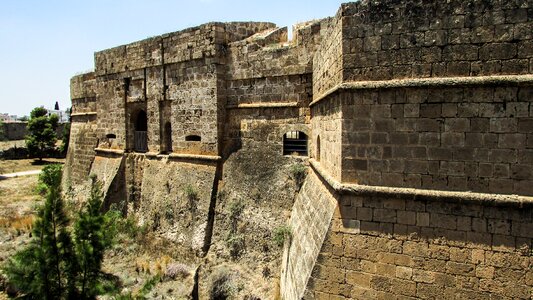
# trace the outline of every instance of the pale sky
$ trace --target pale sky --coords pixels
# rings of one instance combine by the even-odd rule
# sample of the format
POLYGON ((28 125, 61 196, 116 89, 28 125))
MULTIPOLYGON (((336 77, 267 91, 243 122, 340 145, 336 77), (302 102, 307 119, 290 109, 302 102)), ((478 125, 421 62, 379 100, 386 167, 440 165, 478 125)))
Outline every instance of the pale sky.
POLYGON ((57 100, 62 110, 70 106, 69 80, 73 75, 90 70, 94 67, 93 52, 143 39, 149 37, 183 29, 213 21, 267 21, 291 28, 293 24, 334 15, 342 3, 349 0, 271 0, 265 1, 215 0, 60 0, 2 0, 0 6, 0 113, 15 114, 19 116, 28 115, 34 107, 43 106, 51 109, 57 100))

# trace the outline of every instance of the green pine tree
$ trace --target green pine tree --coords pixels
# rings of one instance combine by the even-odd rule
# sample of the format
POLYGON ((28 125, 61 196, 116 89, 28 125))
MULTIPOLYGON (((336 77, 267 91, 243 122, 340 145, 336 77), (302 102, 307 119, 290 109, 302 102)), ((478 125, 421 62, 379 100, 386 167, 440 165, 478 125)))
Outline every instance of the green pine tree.
POLYGON ((58 119, 57 115, 48 116, 48 111, 42 107, 37 107, 31 112, 27 127, 28 131, 28 135, 26 137, 26 143, 29 153, 35 157, 38 157, 41 162, 46 153, 55 148, 55 144, 57 140, 56 131, 59 119, 58 119))
POLYGON ((100 183, 97 181, 95 176, 91 176, 92 184, 89 198, 83 209, 79 213, 76 221, 74 225, 74 241, 80 267, 79 285, 81 294, 84 299, 92 299, 101 292, 100 276, 101 272, 101 267, 106 249, 111 246, 112 240, 107 234, 107 225, 109 222, 108 218, 102 211, 103 196, 100 183))
POLYGON ((104 292, 101 273, 101 268, 105 252, 113 244, 116 231, 113 222, 112 214, 102 214, 102 202, 103 196, 100 186, 95 177, 92 177, 92 186, 88 201, 78 214, 73 226, 73 234, 69 229, 70 220, 66 214, 60 188, 61 184, 61 165, 49 165, 44 168, 39 177, 40 185, 46 189, 46 200, 43 206, 39 209, 37 219, 34 225, 33 236, 29 246, 15 254, 8 262, 4 269, 9 281, 28 299, 95 299, 97 295, 104 292))
POLYGON ((38 210, 38 217, 34 225, 33 238, 28 247, 19 252, 10 259, 5 269, 9 282, 13 284, 24 294, 31 298, 44 299, 58 299, 75 297, 76 291, 75 282, 71 279, 77 277, 78 267, 73 245, 68 229, 69 219, 64 210, 64 205, 61 195, 60 185, 61 179, 61 165, 48 165, 42 171, 39 177, 41 184, 46 187, 46 199, 44 205, 38 210))

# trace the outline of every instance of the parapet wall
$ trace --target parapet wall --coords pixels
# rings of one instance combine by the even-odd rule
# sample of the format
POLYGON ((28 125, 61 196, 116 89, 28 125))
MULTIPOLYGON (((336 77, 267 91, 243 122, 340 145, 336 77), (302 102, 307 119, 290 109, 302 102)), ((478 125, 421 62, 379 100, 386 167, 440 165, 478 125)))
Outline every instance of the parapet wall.
POLYGON ((337 15, 331 20, 324 36, 323 42, 320 45, 313 59, 313 99, 316 99, 339 84, 343 82, 343 53, 344 51, 342 25, 343 20, 342 15, 342 7, 337 13, 337 15))
POLYGON ((404 78, 471 76, 502 74, 520 74, 531 73, 532 67, 533 50, 531 41, 533 37, 533 17, 530 12, 531 5, 529 1, 518 2, 514 1, 424 1, 420 0, 410 1, 382 0, 342 4, 343 81, 380 80, 404 78))

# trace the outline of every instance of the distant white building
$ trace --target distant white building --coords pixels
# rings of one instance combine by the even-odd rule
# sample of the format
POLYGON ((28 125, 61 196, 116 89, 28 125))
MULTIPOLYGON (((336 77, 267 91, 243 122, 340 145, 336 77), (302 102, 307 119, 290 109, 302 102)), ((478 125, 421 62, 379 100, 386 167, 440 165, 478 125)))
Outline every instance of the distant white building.
POLYGON ((63 110, 61 110, 47 109, 49 117, 51 115, 57 115, 59 119, 59 122, 62 123, 68 122, 69 117, 67 112, 63 110))
POLYGON ((0 120, 5 123, 12 122, 18 121, 17 120, 17 116, 15 115, 10 115, 7 113, 0 113, 0 120))

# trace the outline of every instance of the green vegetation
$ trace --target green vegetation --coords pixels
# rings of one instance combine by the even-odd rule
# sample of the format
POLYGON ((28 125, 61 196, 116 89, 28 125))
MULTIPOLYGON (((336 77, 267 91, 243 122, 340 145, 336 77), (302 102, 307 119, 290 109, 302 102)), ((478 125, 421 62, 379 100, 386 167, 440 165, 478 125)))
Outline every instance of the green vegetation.
POLYGON ((30 154, 35 157, 39 157, 40 162, 47 153, 55 148, 55 144, 57 140, 56 133, 56 129, 58 125, 58 117, 55 115, 48 116, 48 113, 46 109, 42 107, 38 107, 33 109, 30 115, 30 119, 27 126, 28 134, 26 137, 26 145, 30 154))
POLYGON ((232 299, 232 296, 234 296, 238 290, 233 281, 231 271, 225 268, 219 268, 212 274, 211 278, 210 299, 232 299))
POLYGON ((64 204, 61 194, 61 165, 49 165, 44 168, 39 177, 41 187, 46 195, 44 205, 39 208, 36 221, 33 226, 33 237, 28 246, 11 257, 4 268, 8 280, 18 291, 20 296, 32 299, 93 299, 99 294, 104 293, 103 278, 100 269, 103 259, 104 252, 112 245, 114 231, 108 229, 111 218, 101 213, 102 197, 99 186, 94 177, 89 201, 78 213, 72 229, 71 222, 65 211, 64 204))
POLYGON ((3 141, 5 139, 4 132, 4 124, 2 120, 0 120, 0 141, 3 141))
POLYGON ((190 201, 197 200, 198 198, 198 193, 196 189, 191 185, 190 184, 185 187, 185 194, 188 200, 190 201))
POLYGON ((290 226, 286 225, 282 225, 274 229, 273 232, 272 238, 274 242, 277 246, 281 247, 284 245, 285 241, 290 240, 292 236, 292 230, 290 226))
POLYGON ((299 188, 302 185, 305 178, 307 174, 307 167, 302 164, 299 163, 291 165, 290 169, 290 173, 293 179, 296 183, 299 188))
POLYGON ((113 241, 113 237, 108 234, 109 217, 101 213, 103 194, 102 194, 100 185, 97 181, 95 176, 91 176, 92 184, 89 198, 86 204, 78 214, 74 226, 74 239, 75 249, 78 256, 79 270, 80 270, 79 279, 79 287, 81 295, 84 295, 89 298, 93 298, 99 294, 101 288, 99 279, 100 271, 105 251, 112 246, 113 241))
POLYGON ((245 240, 243 234, 239 232, 238 223, 240 219, 241 215, 244 210, 244 204, 241 200, 237 200, 230 203, 228 207, 229 213, 230 228, 226 237, 225 241, 228 248, 229 248, 231 257, 236 258, 241 254, 244 249, 244 244, 245 240))
POLYGON ((69 122, 70 123, 65 123, 62 134, 62 143, 60 147, 60 151, 62 154, 66 154, 68 150, 68 147, 70 139, 70 133, 71 123, 69 122))

